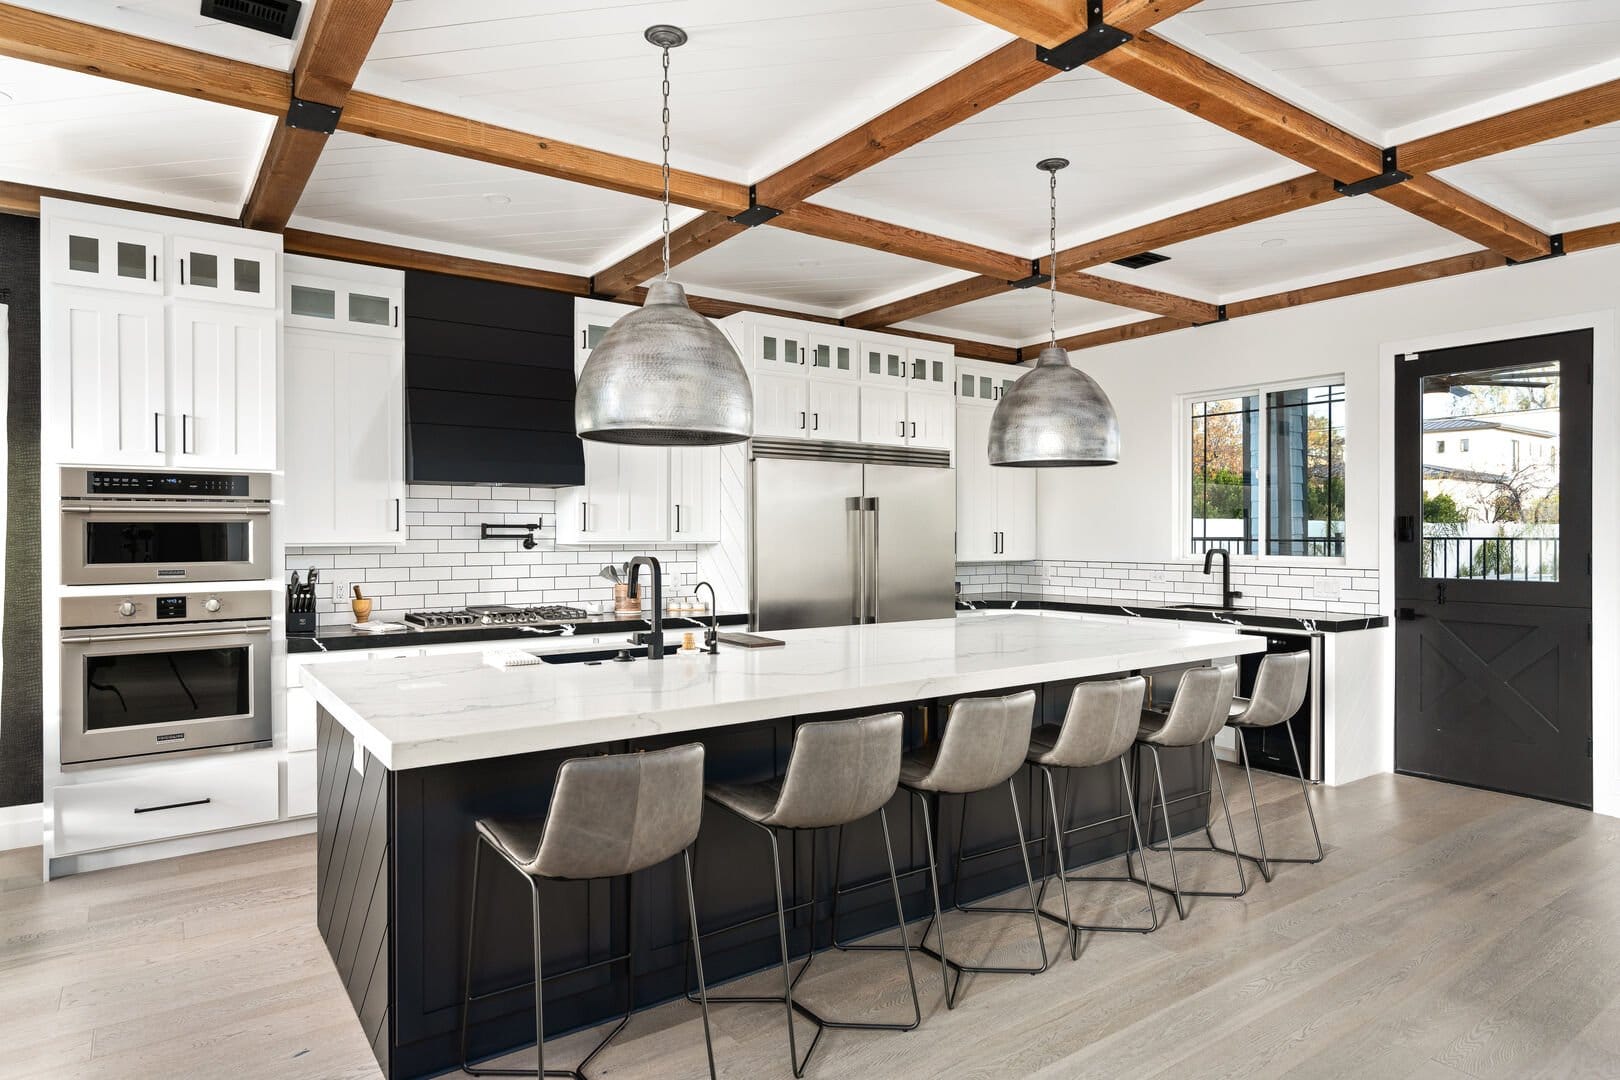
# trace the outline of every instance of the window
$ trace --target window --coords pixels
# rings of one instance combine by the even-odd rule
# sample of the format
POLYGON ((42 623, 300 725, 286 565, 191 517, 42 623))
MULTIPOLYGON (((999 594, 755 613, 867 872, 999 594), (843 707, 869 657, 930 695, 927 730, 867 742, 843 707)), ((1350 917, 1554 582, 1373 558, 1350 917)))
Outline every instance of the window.
POLYGON ((1189 410, 1189 552, 1195 556, 1217 548, 1238 555, 1319 558, 1344 557, 1345 396, 1342 382, 1322 385, 1255 389, 1219 398, 1191 400, 1189 410))
POLYGON ((1435 451, 1437 454, 1441 454, 1445 452, 1445 447, 1446 445, 1444 440, 1437 440, 1435 446, 1435 451))
POLYGON ((1464 438, 1458 440, 1458 447, 1460 452, 1465 453, 1469 452, 1470 447, 1470 443, 1469 439, 1464 438))

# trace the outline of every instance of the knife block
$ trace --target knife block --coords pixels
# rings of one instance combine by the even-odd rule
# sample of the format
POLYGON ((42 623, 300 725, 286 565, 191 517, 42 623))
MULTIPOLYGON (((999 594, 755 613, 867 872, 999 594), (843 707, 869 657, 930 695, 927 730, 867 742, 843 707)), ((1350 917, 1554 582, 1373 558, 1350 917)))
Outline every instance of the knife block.
POLYGON ((312 611, 287 611, 286 616, 286 635, 293 636, 314 637, 317 632, 317 613, 312 611))

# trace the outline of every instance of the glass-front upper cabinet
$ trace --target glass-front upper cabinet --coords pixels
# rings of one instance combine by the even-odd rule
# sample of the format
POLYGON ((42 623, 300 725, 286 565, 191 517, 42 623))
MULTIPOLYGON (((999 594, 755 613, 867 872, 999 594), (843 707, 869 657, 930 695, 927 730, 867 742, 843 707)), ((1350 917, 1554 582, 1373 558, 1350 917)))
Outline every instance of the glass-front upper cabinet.
POLYGON ((174 238, 172 246, 173 274, 170 282, 172 295, 192 299, 223 302, 245 306, 274 307, 276 302, 276 269, 280 254, 268 249, 235 245, 180 236, 174 238))
POLYGON ((757 323, 750 328, 750 362, 755 371, 794 371, 802 374, 808 369, 810 348, 803 327, 780 326, 769 323, 757 323))
POLYGON ((859 374, 859 345, 856 339, 823 332, 818 330, 808 335, 808 367, 811 374, 841 378, 857 378, 859 374))
POLYGON ((928 390, 949 393, 953 384, 952 370, 954 366, 954 360, 947 351, 933 348, 913 348, 908 351, 908 376, 909 388, 913 390, 928 390))
POLYGON ((403 335, 402 295, 398 287, 376 283, 349 282, 323 276, 288 273, 284 313, 286 326, 360 334, 369 336, 397 338, 403 335))
POLYGON ((160 294, 163 288, 161 265, 164 242, 162 234, 114 225, 58 219, 51 222, 44 259, 52 280, 64 284, 137 293, 160 294))
POLYGON ((864 342, 861 346, 861 354, 863 358, 862 377, 869 380, 890 379, 903 383, 909 380, 909 366, 907 350, 904 346, 873 342, 864 342))
POLYGON ((1005 375, 987 370, 981 366, 963 366, 958 367, 956 385, 958 400, 969 403, 992 404, 998 402, 1016 384, 1018 376, 1005 375))

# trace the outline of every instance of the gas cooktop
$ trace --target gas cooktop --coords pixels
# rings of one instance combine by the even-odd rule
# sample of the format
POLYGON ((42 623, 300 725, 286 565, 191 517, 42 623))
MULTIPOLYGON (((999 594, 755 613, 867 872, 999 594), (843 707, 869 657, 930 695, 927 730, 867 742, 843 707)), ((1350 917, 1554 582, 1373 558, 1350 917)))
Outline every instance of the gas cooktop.
POLYGON ((485 605, 466 608, 409 612, 402 617, 406 623, 421 629, 457 629, 481 626, 502 625, 522 626, 555 624, 586 618, 590 615, 584 609, 563 605, 514 606, 502 605, 485 605))

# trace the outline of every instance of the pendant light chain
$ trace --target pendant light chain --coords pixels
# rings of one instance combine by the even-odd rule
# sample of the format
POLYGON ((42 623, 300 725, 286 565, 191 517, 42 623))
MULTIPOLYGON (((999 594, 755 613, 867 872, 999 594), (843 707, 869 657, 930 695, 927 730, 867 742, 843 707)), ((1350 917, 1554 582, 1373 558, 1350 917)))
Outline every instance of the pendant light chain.
POLYGON ((1049 287, 1050 344, 1055 347, 1056 340, 1057 250, 1057 235, 1056 231, 1057 213, 1057 172, 1054 170, 1049 173, 1050 183, 1049 208, 1049 240, 1050 246, 1049 287))
POLYGON ((670 170, 669 157, 671 144, 670 131, 670 81, 669 77, 670 59, 670 48, 666 45, 662 50, 662 62, 663 76, 661 88, 663 105, 662 110, 662 162, 661 173, 663 189, 662 194, 662 259, 663 267, 662 280, 668 281, 670 273, 670 170))

